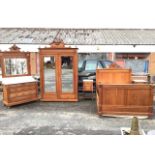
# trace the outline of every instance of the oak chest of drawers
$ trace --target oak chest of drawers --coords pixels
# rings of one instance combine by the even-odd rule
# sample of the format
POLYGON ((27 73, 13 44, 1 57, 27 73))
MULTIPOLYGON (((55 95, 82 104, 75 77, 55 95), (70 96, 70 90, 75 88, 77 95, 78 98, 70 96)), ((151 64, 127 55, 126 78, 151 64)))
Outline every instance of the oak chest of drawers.
POLYGON ((22 104, 28 102, 33 101, 38 99, 38 87, 37 82, 31 82, 27 83, 22 83, 7 85, 3 85, 3 103, 7 106, 11 106, 19 104, 22 104))

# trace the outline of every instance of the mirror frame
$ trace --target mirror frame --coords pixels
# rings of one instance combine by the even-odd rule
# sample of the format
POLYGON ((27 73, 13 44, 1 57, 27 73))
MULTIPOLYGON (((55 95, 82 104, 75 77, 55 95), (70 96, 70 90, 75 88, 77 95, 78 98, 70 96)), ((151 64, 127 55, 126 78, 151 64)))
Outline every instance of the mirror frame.
POLYGON ((2 65, 1 63, 2 67, 2 76, 3 78, 8 77, 12 77, 25 76, 29 76, 31 75, 30 68, 30 52, 28 52, 20 51, 20 48, 18 47, 14 44, 10 49, 10 51, 4 51, 2 52, 1 61, 2 65), (27 74, 7 75, 5 69, 5 59, 6 59, 8 58, 25 58, 27 63, 27 74))

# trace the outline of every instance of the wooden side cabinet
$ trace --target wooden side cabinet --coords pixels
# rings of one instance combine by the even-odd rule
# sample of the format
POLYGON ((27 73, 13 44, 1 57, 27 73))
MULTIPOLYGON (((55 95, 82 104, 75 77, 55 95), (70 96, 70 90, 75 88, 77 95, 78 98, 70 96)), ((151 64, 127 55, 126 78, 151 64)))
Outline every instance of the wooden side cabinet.
POLYGON ((86 92, 84 91, 89 92, 93 92, 93 80, 83 80, 83 91, 86 92))
POLYGON ((93 101, 93 80, 86 79, 84 80, 83 81, 83 90, 82 88, 83 92, 83 96, 84 98, 88 98, 88 97, 86 94, 89 92, 89 93, 91 96, 89 98, 91 98, 93 101), (91 93, 92 94, 90 94, 90 93, 91 93))

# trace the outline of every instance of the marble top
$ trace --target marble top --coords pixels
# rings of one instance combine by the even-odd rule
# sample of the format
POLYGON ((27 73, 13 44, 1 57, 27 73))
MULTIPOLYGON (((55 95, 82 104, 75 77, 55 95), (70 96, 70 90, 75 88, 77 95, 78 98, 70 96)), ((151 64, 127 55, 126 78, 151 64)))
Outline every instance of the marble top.
POLYGON ((140 82, 144 83, 148 83, 147 82, 146 80, 139 79, 135 79, 137 80, 131 80, 136 83, 142 83, 140 82))
POLYGON ((0 75, 0 82, 2 82, 2 75, 0 75))
POLYGON ((2 84, 5 85, 18 84, 23 83, 36 82, 38 81, 36 80, 31 76, 22 76, 20 77, 12 77, 2 78, 2 84))

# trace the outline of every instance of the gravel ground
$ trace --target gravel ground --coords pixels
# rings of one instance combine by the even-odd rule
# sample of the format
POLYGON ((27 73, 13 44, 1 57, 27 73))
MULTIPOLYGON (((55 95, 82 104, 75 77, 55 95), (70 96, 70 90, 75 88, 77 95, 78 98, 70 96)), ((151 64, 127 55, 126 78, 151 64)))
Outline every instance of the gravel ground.
MULTIPOLYGON (((96 103, 94 99, 94 101, 88 100, 82 100, 78 102, 44 102, 38 101, 16 106, 9 108, 3 105, 1 100, 0 103, 0 134, 3 135, 121 135, 120 127, 130 127, 131 121, 131 117, 120 118, 98 116, 96 113, 96 103)), ((141 128, 143 128, 146 133, 150 130, 155 130, 155 115, 150 119, 140 119, 139 121, 141 128)))

